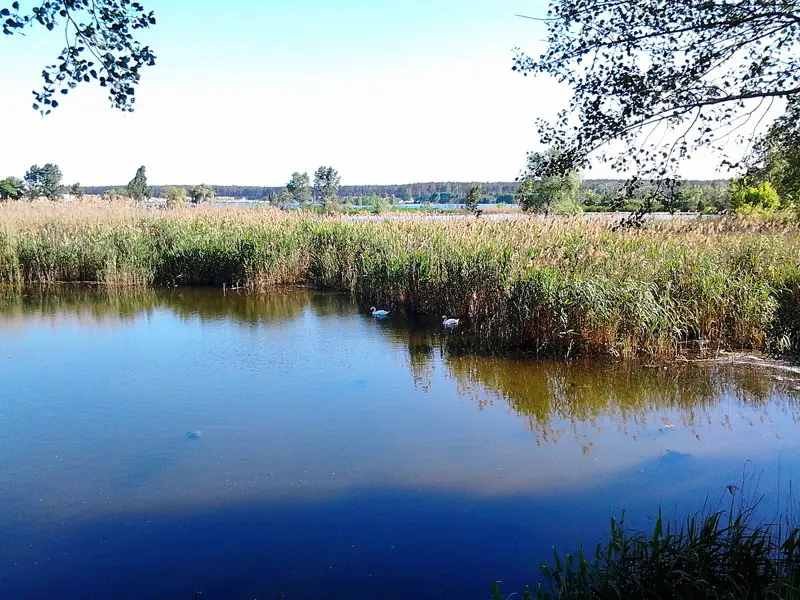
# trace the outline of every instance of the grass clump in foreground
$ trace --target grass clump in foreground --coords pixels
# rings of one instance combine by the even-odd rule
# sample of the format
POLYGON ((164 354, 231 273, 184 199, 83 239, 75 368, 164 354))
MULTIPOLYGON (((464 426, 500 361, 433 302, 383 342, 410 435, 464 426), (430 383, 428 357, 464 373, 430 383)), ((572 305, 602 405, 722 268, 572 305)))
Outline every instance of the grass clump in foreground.
POLYGON ((0 206, 0 282, 18 284, 81 281, 130 285, 210 285, 261 289, 292 284, 351 293, 365 304, 432 318, 444 314, 461 317, 465 326, 455 333, 469 348, 493 351, 520 349, 552 354, 668 355, 683 352, 687 344, 700 349, 751 348, 788 352, 800 349, 800 225, 797 221, 728 219, 651 223, 642 230, 612 231, 609 223, 576 219, 548 219, 349 222, 341 217, 318 217, 265 208, 209 207, 166 210, 97 203, 67 205, 8 203, 0 206))
MULTIPOLYGON (((750 511, 736 513, 719 513, 691 516, 682 523, 665 523, 660 513, 651 535, 626 529, 623 522, 612 520, 609 542, 597 545, 594 556, 582 554, 561 556, 555 551, 552 565, 542 566, 544 581, 534 592, 527 587, 521 597, 545 600, 666 599, 800 599, 800 528, 792 528, 785 525, 753 525, 750 511)), ((498 581, 493 586, 493 600, 502 600, 498 581)))

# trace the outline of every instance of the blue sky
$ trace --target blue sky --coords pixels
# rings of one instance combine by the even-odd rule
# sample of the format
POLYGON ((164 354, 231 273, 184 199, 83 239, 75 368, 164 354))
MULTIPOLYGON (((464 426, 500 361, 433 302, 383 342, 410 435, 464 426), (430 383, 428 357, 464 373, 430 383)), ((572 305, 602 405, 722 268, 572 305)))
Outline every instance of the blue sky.
POLYGON ((114 112, 101 88, 88 84, 71 93, 53 114, 43 119, 31 109, 31 90, 40 86, 40 69, 59 53, 61 36, 43 31, 30 36, 0 39, 0 107, 4 134, 15 142, 0 144, 0 175, 21 175, 33 163, 57 162, 68 180, 89 184, 127 183, 139 165, 146 164, 150 182, 283 185, 294 170, 311 171, 323 163, 338 168, 345 184, 394 183, 437 180, 481 181, 514 179, 524 164, 526 151, 536 147, 535 118, 552 115, 568 101, 568 91, 547 80, 525 78, 511 71, 514 46, 536 53, 545 34, 543 25, 514 14, 544 15, 547 4, 540 0, 418 0, 394 1, 231 0, 221 3, 180 0, 141 0, 158 17, 158 25, 143 36, 159 56, 157 66, 144 71, 135 114, 114 112))

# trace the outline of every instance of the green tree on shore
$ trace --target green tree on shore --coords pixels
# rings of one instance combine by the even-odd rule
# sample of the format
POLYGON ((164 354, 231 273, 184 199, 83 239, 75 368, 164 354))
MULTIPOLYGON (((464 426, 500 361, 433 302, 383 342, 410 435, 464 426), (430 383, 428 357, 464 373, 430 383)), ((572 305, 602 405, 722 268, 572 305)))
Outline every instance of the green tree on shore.
POLYGON ((527 167, 524 173, 522 182, 515 196, 516 201, 525 212, 559 212, 564 213, 579 212, 580 208, 577 203, 581 187, 581 177, 575 170, 562 174, 555 166, 561 159, 562 151, 556 148, 552 148, 544 152, 535 152, 528 155, 527 167))
POLYGON ((274 206, 283 206, 291 203, 296 201, 295 196, 287 189, 283 189, 272 195, 269 198, 270 204, 274 206))
POLYGON ((173 208, 185 205, 188 200, 188 195, 185 188, 170 186, 165 188, 163 192, 163 196, 166 202, 166 206, 169 208, 173 208))
POLYGON ((147 184, 146 170, 144 166, 140 166, 137 170, 133 179, 127 184, 126 189, 128 196, 132 199, 139 202, 150 199, 152 195, 152 189, 147 184))
POLYGON ((733 209, 740 214, 748 214, 757 213, 764 214, 772 213, 780 207, 780 198, 777 192, 770 182, 765 181, 757 185, 750 186, 743 180, 736 180, 731 184, 732 190, 731 196, 733 209))
POLYGON ((315 171, 314 178, 314 193, 317 200, 321 201, 326 210, 335 210, 338 205, 338 192, 340 184, 340 176, 337 170, 329 166, 321 166, 315 171))
POLYGON ((321 200, 328 198, 335 197, 338 193, 340 182, 340 177, 338 171, 332 167, 321 166, 315 171, 314 178, 314 191, 316 199, 321 200))
POLYGON ((523 180, 515 197, 517 202, 525 212, 541 212, 545 214, 552 212, 564 214, 580 212, 577 200, 580 189, 580 177, 575 171, 564 175, 551 175, 541 179, 527 178, 523 180))
POLYGON ((77 182, 69 186, 68 190, 70 195, 78 199, 82 199, 84 195, 83 187, 77 182))
POLYGON ((742 182, 747 185, 754 186, 767 182, 773 186, 784 206, 800 203, 800 98, 790 98, 785 113, 772 124, 766 133, 758 140, 748 158, 748 167, 742 182))
POLYGON ((61 198, 61 184, 63 176, 61 171, 57 164, 48 163, 41 167, 37 165, 32 165, 25 175, 25 181, 28 196, 33 199, 41 197, 45 197, 51 200, 57 200, 61 198))
POLYGON ((192 186, 189 191, 189 195, 193 204, 198 204, 211 201, 214 197, 215 193, 212 187, 206 184, 202 184, 197 186, 192 186))
POLYGON ((307 172, 293 172, 290 182, 286 185, 286 189, 291 195, 293 201, 302 204, 310 203, 313 199, 309 176, 307 172))
POLYGON ((472 212, 477 212, 479 203, 482 196, 482 187, 480 183, 473 183, 470 187, 467 193, 465 201, 465 208, 472 212))
POLYGON ((24 194, 24 182, 16 177, 10 176, 0 181, 0 200, 18 200, 22 198, 24 194))

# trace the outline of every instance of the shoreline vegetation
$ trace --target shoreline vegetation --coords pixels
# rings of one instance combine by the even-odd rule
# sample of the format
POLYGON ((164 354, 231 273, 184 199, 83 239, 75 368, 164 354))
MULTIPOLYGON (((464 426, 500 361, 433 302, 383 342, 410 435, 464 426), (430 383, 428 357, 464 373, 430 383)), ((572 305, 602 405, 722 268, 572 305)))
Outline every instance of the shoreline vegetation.
POLYGON ((757 349, 779 354, 796 353, 800 347, 800 224, 796 219, 777 217, 700 219, 648 223, 643 229, 615 229, 607 222, 565 217, 547 219, 348 222, 337 216, 326 217, 262 207, 184 207, 166 210, 125 204, 85 202, 68 205, 12 202, 0 205, 0 283, 19 285, 65 282, 93 282, 110 285, 241 287, 254 290, 297 285, 352 294, 360 303, 420 315, 455 315, 464 320, 456 333, 468 348, 492 352, 520 350, 553 355, 672 356, 689 352, 710 353, 722 349, 757 349))
MULTIPOLYGON (((665 520, 659 511, 651 534, 628 528, 623 520, 612 519, 608 541, 598 544, 592 553, 559 554, 554 548, 552 563, 540 565, 544 581, 533 591, 528 586, 519 594, 502 595, 500 581, 492 585, 492 600, 507 600, 515 596, 525 600, 588 600, 658 598, 703 599, 707 598, 758 599, 800 599, 800 528, 792 525, 789 518, 781 518, 775 523, 757 522, 753 509, 734 506, 733 498, 728 511, 696 513, 679 522, 665 520)), ((737 486, 728 486, 732 496, 742 493, 737 486)))

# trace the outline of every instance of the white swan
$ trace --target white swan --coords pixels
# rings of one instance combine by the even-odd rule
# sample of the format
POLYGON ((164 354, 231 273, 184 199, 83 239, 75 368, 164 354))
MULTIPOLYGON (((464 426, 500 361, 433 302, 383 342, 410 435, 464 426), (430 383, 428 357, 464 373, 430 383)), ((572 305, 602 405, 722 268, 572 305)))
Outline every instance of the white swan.
POLYGON ((445 315, 442 316, 443 322, 443 326, 446 327, 450 328, 455 327, 459 325, 460 319, 454 318, 449 318, 445 315))
POLYGON ((377 310, 374 306, 370 308, 371 312, 372 315, 376 317, 381 318, 387 317, 390 313, 390 311, 382 310, 377 310))

